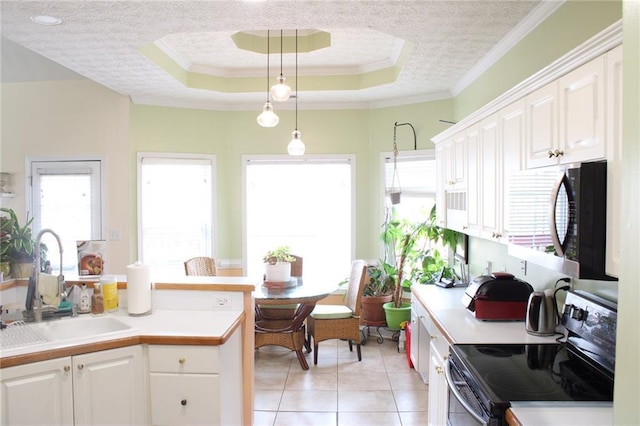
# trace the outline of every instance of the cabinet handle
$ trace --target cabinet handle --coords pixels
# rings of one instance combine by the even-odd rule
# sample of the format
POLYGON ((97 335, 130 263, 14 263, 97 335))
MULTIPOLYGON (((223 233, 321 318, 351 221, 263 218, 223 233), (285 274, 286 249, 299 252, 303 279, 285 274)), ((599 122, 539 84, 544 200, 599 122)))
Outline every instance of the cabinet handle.
POLYGON ((71 369, 71 367, 67 365, 66 365, 63 367, 63 371, 66 373, 68 373, 71 369))
POLYGON ((556 149, 554 153, 555 157, 563 156, 564 154, 564 152, 556 149))
POLYGON ((433 340, 437 339, 437 336, 435 335, 430 335, 430 339, 433 340))
POLYGON ((462 228, 464 230, 468 229, 468 226, 467 225, 463 225, 462 228))
POLYGON ((182 399, 180 403, 183 406, 187 406, 187 401, 186 399, 182 399))
POLYGON ((548 154, 548 158, 552 158, 554 156, 554 152, 550 150, 549 150, 547 154, 548 154))
POLYGON ((84 369, 84 365, 83 364, 79 364, 77 368, 79 369, 77 370, 82 370, 84 369))
POLYGON ((444 372, 443 368, 441 366, 437 366, 435 367, 437 374, 443 374, 444 372))
POLYGON ((184 365, 186 363, 186 359, 183 357, 179 358, 179 361, 178 361, 180 365, 184 365))

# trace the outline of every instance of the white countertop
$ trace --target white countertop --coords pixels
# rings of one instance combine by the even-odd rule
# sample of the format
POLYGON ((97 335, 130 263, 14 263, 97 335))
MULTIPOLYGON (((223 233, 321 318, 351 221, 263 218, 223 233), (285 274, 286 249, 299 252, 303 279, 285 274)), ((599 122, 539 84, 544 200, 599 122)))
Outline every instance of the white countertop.
MULTIPOLYGON (((447 338, 451 344, 506 343, 554 343, 557 337, 541 337, 528 334, 525 330, 524 322, 484 321, 477 320, 472 314, 467 311, 461 301, 466 288, 444 288, 433 285, 413 285, 412 290, 412 297, 417 298, 430 314, 434 322, 447 338)), ((539 402, 514 402, 511 409, 521 424, 527 426, 550 425, 564 426, 569 425, 596 425, 600 426, 613 424, 613 403, 605 403, 580 402, 574 403, 539 402)))
POLYGON ((67 317, 51 321, 60 321, 75 322, 80 327, 81 323, 111 316, 121 322, 131 326, 128 329, 87 337, 58 340, 44 343, 32 344, 6 349, 0 351, 0 358, 10 357, 71 347, 81 345, 93 344, 118 339, 140 336, 161 336, 171 338, 189 337, 198 338, 218 338, 224 336, 244 312, 238 310, 228 311, 213 311, 155 310, 149 315, 138 317, 129 316, 124 308, 115 312, 93 317, 89 314, 83 314, 76 318, 67 317))

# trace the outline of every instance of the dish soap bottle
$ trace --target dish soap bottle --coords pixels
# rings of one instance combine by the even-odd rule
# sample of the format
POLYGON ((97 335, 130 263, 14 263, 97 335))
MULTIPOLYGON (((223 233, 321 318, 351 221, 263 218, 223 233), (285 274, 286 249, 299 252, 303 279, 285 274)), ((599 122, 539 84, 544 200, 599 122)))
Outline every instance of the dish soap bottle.
POLYGON ((87 288, 86 284, 83 284, 82 289, 80 293, 79 309, 78 313, 87 313, 91 312, 91 297, 87 288))
POLYGON ((96 283, 94 287, 94 291, 92 296, 91 305, 91 311, 92 315, 100 315, 104 314, 104 300, 100 284, 96 283))

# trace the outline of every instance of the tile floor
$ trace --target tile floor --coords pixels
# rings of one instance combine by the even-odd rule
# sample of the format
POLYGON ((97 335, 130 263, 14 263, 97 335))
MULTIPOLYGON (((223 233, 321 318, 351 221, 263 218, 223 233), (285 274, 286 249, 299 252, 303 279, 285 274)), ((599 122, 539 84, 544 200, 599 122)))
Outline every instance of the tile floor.
POLYGON ((399 354, 396 343, 386 337, 381 345, 371 336, 362 348, 362 361, 358 363, 356 350, 349 352, 347 341, 334 340, 322 342, 319 348, 318 365, 313 366, 313 353, 306 355, 311 369, 303 372, 293 352, 274 346, 263 347, 255 352, 255 371, 254 426, 314 425, 323 426, 340 426, 363 425, 406 426, 427 424, 427 386, 413 369, 409 368, 405 352, 399 354))

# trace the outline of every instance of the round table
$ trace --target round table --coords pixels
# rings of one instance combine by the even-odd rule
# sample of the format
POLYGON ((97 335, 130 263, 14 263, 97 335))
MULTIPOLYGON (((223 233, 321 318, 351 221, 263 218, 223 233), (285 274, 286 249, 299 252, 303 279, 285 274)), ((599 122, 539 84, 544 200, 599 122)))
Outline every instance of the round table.
POLYGON ((303 347, 310 353, 312 348, 305 335, 305 320, 313 310, 317 302, 338 289, 338 284, 319 281, 307 280, 303 282, 302 278, 298 278, 296 283, 290 287, 270 287, 263 285, 257 285, 254 293, 256 317, 255 324, 255 348, 267 345, 276 345, 285 347, 295 351, 300 364, 303 370, 308 370, 309 366, 302 351, 303 347), (274 318, 266 313, 267 309, 260 306, 273 305, 289 306, 289 310, 284 310, 285 314, 274 318))

